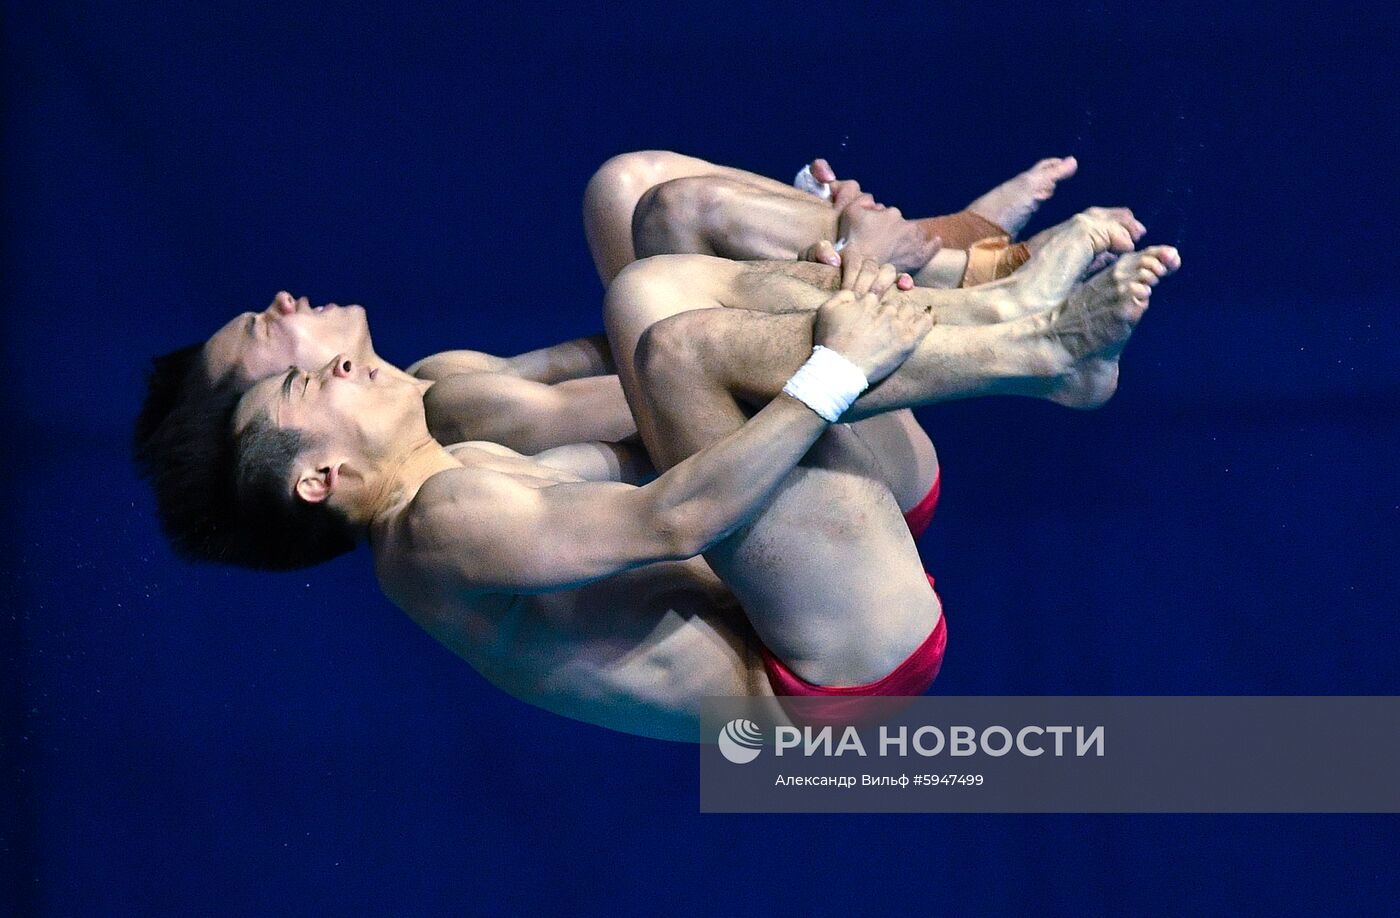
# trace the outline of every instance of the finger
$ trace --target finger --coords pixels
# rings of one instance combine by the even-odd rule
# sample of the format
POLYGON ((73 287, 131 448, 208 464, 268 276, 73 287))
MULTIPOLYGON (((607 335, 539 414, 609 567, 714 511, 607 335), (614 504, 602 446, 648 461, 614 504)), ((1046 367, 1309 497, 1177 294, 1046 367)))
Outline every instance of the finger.
POLYGON ((896 283, 897 290, 906 291, 911 290, 915 286, 913 277, 907 273, 901 273, 898 277, 896 283))
POLYGON ((866 192, 857 196, 848 203, 847 208, 862 208, 872 210, 877 208, 874 197, 866 192))
POLYGON ((864 295, 870 292, 880 272, 880 265, 872 259, 866 258, 862 262, 851 290, 858 295, 864 295))
POLYGON ((842 257, 841 268, 842 275, 841 282, 842 290, 849 291, 854 288, 863 260, 856 254, 848 252, 842 257))
POLYGON ((894 264, 883 264, 879 268, 871 289, 872 294, 883 298, 887 292, 893 288, 899 273, 894 264))
POLYGON ((854 180, 841 180, 831 183, 833 195, 832 200, 833 205, 839 209, 842 208, 861 195, 861 189, 859 183, 854 180))
POLYGON ((841 267, 841 257, 830 240, 821 240, 808 248, 803 254, 802 260, 809 261, 834 267, 841 267))
POLYGON ((813 176, 818 181, 824 183, 831 183, 836 181, 836 177, 833 170, 828 161, 823 158, 816 158, 811 164, 810 169, 813 176))
POLYGON ((822 304, 818 311, 822 312, 840 308, 848 305, 855 301, 855 296, 849 291, 843 290, 838 291, 829 298, 826 302, 822 304))

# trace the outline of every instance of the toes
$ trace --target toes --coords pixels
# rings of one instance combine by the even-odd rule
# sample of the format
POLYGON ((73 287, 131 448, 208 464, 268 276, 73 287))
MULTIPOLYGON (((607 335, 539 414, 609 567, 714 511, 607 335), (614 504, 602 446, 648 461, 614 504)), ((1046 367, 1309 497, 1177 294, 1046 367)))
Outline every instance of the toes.
POLYGON ((1134 216, 1133 212, 1127 208, 1115 208, 1114 211, 1120 221, 1128 230, 1131 234, 1135 242, 1143 237, 1146 233, 1146 228, 1144 224, 1134 216))
POLYGON ((1135 240, 1128 228, 1120 224, 1113 224, 1110 230, 1110 251, 1121 253, 1132 252, 1135 246, 1135 240))
POLYGON ((1161 266, 1162 270, 1161 277, 1174 272, 1180 269, 1181 261, 1179 252, 1172 246, 1157 245, 1149 247, 1143 250, 1142 255, 1144 262, 1151 261, 1161 266))
POLYGON ((1051 182, 1057 182, 1069 178, 1077 171, 1078 165, 1076 157, 1070 156, 1061 158, 1055 157, 1044 159, 1038 162, 1033 166, 1031 171, 1040 174, 1051 182))
POLYGON ((1132 236, 1135 242, 1143 237, 1147 231, 1145 225, 1135 217, 1131 209, 1123 207, 1107 208, 1106 211, 1108 217, 1124 226, 1132 236))
POLYGON ((1156 257, 1145 252, 1140 259, 1140 264, 1141 268, 1152 275, 1154 283, 1168 273, 1167 267, 1156 257))
POLYGON ((1128 283, 1127 289, 1134 302, 1140 305, 1144 305, 1151 296, 1151 287, 1144 283, 1136 282, 1128 283))

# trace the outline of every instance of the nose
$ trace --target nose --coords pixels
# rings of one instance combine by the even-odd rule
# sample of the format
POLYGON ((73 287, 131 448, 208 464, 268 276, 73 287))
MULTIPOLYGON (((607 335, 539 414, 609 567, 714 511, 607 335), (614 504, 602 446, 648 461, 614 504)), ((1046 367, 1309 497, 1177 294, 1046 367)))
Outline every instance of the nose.
POLYGON ((274 314, 289 315, 296 311, 296 301, 288 291, 280 291, 275 297, 268 311, 274 314))
POLYGON ((349 378, 352 374, 354 368, 351 360, 347 355, 342 353, 337 355, 328 365, 326 369, 334 376, 341 378, 349 378))

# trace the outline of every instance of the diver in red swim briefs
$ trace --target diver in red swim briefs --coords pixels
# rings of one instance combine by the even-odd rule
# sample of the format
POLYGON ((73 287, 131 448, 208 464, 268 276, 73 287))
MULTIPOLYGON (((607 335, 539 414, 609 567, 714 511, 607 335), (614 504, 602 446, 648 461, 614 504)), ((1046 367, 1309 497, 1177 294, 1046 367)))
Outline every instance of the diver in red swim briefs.
POLYGON ((699 697, 793 690, 762 650, 814 692, 897 684, 902 692, 925 686, 938 662, 943 615, 886 483, 869 475, 865 446, 849 421, 936 400, 999 393, 1034 395, 1082 408, 1097 405, 1112 394, 1118 355, 1147 304, 1150 286, 1178 264, 1173 250, 1157 247, 1130 254, 1081 285, 1076 280, 1099 253, 1133 248, 1129 227, 1104 215, 1077 217, 1009 282, 975 291, 900 290, 892 266, 863 265, 852 290, 830 295, 837 272, 817 265, 747 265, 699 256, 651 259, 624 271, 607 293, 607 325, 640 430, 663 475, 645 486, 592 482, 487 449, 444 450, 426 431, 419 385, 339 358, 312 374, 297 369, 257 384, 242 397, 234 422, 231 527, 248 529, 262 555, 242 560, 280 568, 304 565, 368 541, 385 595, 498 686, 540 707, 602 725, 655 736, 694 739, 699 697), (991 311, 1006 319, 990 326, 954 324, 991 311), (902 366, 851 404, 866 378, 877 381, 912 350, 902 366), (713 299, 741 308, 704 309, 713 299))
MULTIPOLYGON (((414 553, 375 546, 385 590, 434 634, 507 691, 552 710, 626 730, 674 738, 690 735, 697 698, 710 694, 909 694, 925 690, 936 675, 947 636, 940 605, 918 567, 909 537, 873 523, 904 506, 910 531, 926 526, 937 498, 937 464, 930 445, 901 405, 999 391, 1040 395, 1071 404, 1093 404, 1112 390, 1106 375, 1135 318, 1110 322, 1089 338, 1116 342, 1100 353, 1082 340, 1074 353, 1047 343, 1089 317, 1134 312, 1149 283, 1173 266, 1174 252, 1141 252, 1080 289, 1075 307, 1059 302, 1096 253, 1129 250, 1140 229, 1125 211, 1094 211, 1037 238, 1046 251, 1037 272, 980 293, 890 292, 904 309, 927 308, 949 330, 932 335, 902 374, 867 397, 838 425, 782 484, 766 508, 706 555, 742 600, 743 613, 708 565, 695 561, 649 564, 579 588, 532 597, 517 593, 569 586, 555 581, 514 584, 509 575, 540 579, 558 558, 519 558, 529 540, 504 538, 490 544, 514 553, 491 568, 487 581, 443 600, 420 575, 394 579, 387 572, 414 553), (779 531, 783 524, 818 538, 793 541, 779 531), (1045 308, 1060 315, 1033 323, 1022 318, 1045 308), (843 553, 851 573, 830 584, 843 553), (451 608, 425 617, 424 608, 446 601, 451 608), (986 357, 1001 349, 1005 364, 987 366, 986 357), (842 547, 855 532, 862 543, 849 553, 842 547), (990 323, 982 333, 951 326, 990 323), (503 610, 493 598, 516 597, 503 610)), ((776 396, 773 372, 792 357, 792 341, 813 342, 811 319, 745 312, 811 310, 826 296, 806 280, 831 288, 833 273, 814 265, 738 265, 705 258, 656 260, 631 271, 609 298, 608 327, 643 435, 663 468, 715 439, 728 440, 747 413, 776 396), (714 348, 737 336, 744 339, 729 365, 717 360, 714 348), (647 340, 645 368, 634 360, 642 333, 664 318, 647 340), (676 425, 683 404, 696 406, 695 416, 676 425), (750 362, 771 360, 761 373, 750 362)), ((256 547, 263 565, 294 566, 376 528, 328 530, 316 504, 361 500, 369 463, 362 454, 356 464, 326 465, 298 482, 291 506, 304 529, 288 521, 256 547)), ((458 467, 554 496, 557 486, 600 477, 584 443, 532 459, 490 443, 454 446, 446 472, 458 467)), ((279 407, 270 419, 281 433, 269 433, 266 410, 243 418, 236 502, 267 488, 268 443, 280 462, 308 445, 294 417, 285 430, 279 407)), ((363 348, 333 364, 373 369, 379 395, 427 389, 376 358, 364 332, 363 348)), ((309 324, 285 345, 302 351, 341 319, 288 300, 291 310, 269 309, 267 325, 304 318, 309 324)), ((864 263, 861 271, 844 270, 846 285, 888 291, 895 275, 864 263)), ((354 371, 319 373, 329 393, 353 391, 354 371)), ((605 530, 582 541, 596 548, 612 537, 603 514, 587 521, 605 530)), ((524 356, 547 368, 560 366, 548 351, 524 356)), ((381 486, 405 487, 405 481, 380 469, 381 486)), ((318 446, 345 433, 318 431, 318 446)), ((898 228, 898 212, 873 218, 898 228)), ((305 375, 301 397, 320 385, 305 375)), ((474 526, 478 538, 500 522, 474 526)))

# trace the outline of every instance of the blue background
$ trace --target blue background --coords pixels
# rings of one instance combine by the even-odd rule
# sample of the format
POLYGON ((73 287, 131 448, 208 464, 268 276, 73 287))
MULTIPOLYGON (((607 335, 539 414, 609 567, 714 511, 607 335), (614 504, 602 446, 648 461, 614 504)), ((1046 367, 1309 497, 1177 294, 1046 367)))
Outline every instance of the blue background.
POLYGON ((1043 211, 1040 227, 1090 204, 1128 204, 1185 258, 1127 352, 1121 395, 1097 414, 1009 400, 960 403, 922 412, 946 465, 944 505, 922 547, 948 608, 952 647, 936 690, 945 693, 1397 693, 1400 391, 1395 293, 1396 22, 1353 10, 1334 20, 1301 5, 1185 7, 811 4, 807 7, 323 7, 7 3, 5 16, 4 395, 7 526, 3 526, 3 902, 36 914, 381 913, 776 913, 1377 912, 1397 900, 1395 816, 700 817, 695 749, 610 733, 538 712, 497 692, 380 598, 362 555, 297 575, 258 575, 178 564, 160 539, 125 452, 147 358, 208 334, 237 310, 263 307, 278 288, 370 307, 380 353, 401 363, 450 345, 508 353, 599 329, 600 290, 580 233, 580 194, 593 168, 618 151, 667 147, 782 178, 817 154, 911 214, 947 213, 1043 155, 1077 154, 1082 170, 1043 211))

